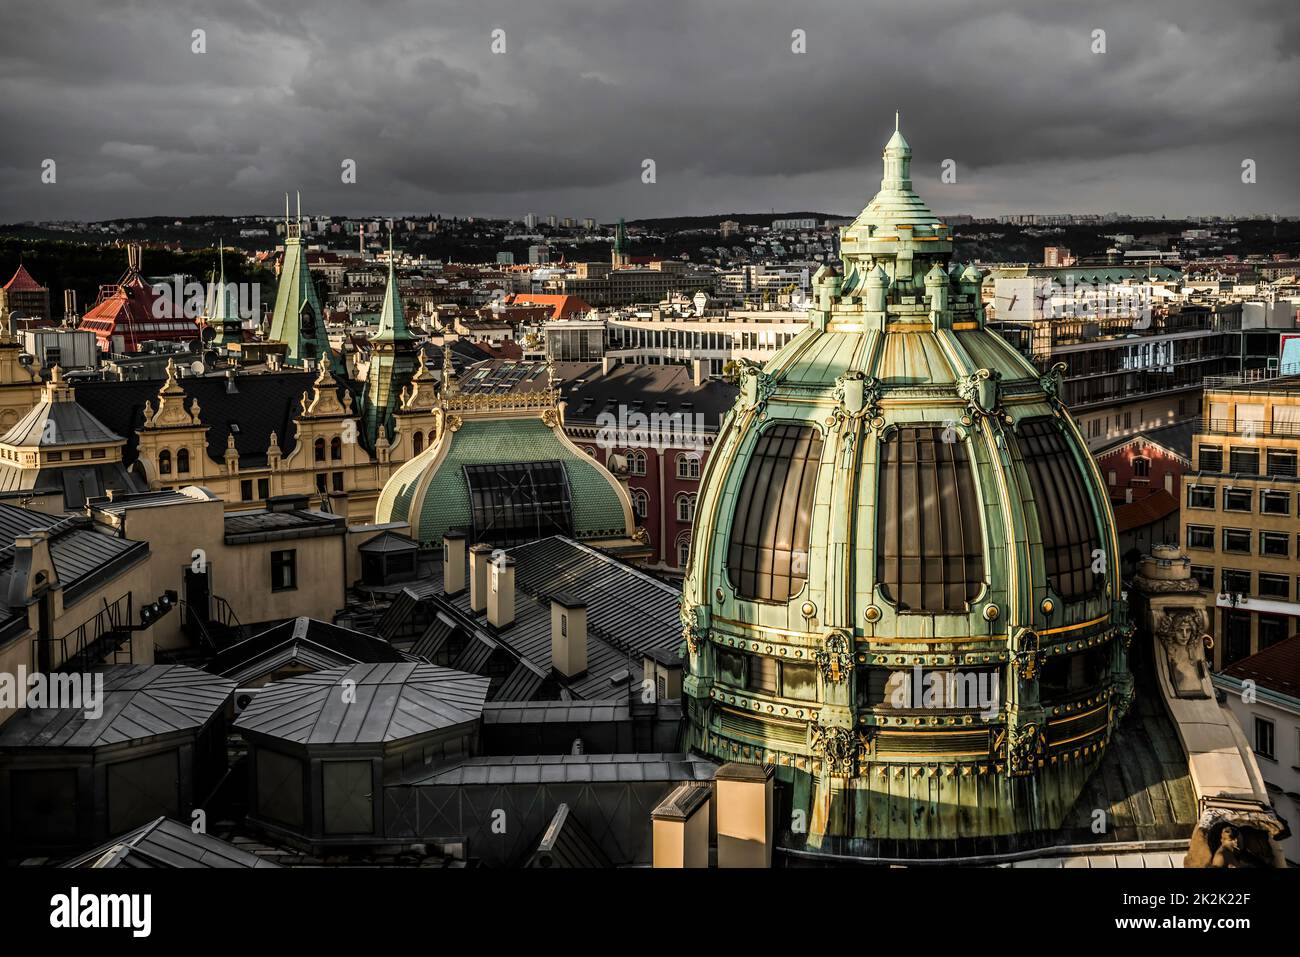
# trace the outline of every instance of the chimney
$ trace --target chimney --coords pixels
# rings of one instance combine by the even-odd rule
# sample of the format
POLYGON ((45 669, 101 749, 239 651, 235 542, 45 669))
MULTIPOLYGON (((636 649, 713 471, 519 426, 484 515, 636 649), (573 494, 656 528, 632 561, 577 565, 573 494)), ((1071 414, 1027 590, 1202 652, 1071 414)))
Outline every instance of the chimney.
POLYGON ((489 583, 487 605, 487 618, 489 623, 499 629, 507 628, 515 622, 515 559, 501 552, 488 561, 489 583))
POLYGON ((454 530, 443 534, 443 581, 444 593, 449 596, 458 594, 466 588, 466 549, 467 535, 464 531, 454 530))
POLYGON ((565 677, 573 677, 587 671, 587 604, 564 594, 555 594, 551 600, 551 660, 553 669, 565 677))
POLYGON ((491 546, 484 544, 477 544, 469 548, 470 557, 469 568, 470 605, 471 611, 476 614, 486 610, 488 602, 488 563, 492 550, 491 546))
POLYGON ((692 360, 692 382, 697 387, 702 386, 709 378, 709 361, 705 359, 696 358, 692 360))
POLYGON ((708 782, 696 781, 681 784, 652 811, 653 864, 654 868, 707 868, 709 863, 710 807, 711 786, 708 782))
POLYGON ((770 868, 772 860, 773 802, 773 780, 774 768, 770 765, 747 764, 732 762, 720 767, 715 774, 718 868, 770 868))

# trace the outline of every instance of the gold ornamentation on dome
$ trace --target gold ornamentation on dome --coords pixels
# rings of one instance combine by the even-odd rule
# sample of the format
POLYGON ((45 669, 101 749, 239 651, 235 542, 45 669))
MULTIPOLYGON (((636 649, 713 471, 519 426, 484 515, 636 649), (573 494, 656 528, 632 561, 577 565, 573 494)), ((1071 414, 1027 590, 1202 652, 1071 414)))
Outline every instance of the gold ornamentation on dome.
POLYGON ((873 604, 865 608, 864 616, 866 621, 873 624, 881 619, 882 615, 881 609, 877 606, 873 604))
POLYGON ((832 632, 825 638, 824 647, 814 652, 814 659, 819 666, 826 681, 837 684, 846 681, 852 668, 851 644, 848 635, 844 631, 837 630, 832 632))
POLYGON ((448 414, 445 418, 446 426, 447 430, 454 433, 459 430, 463 422, 462 417, 457 414, 448 414))
POLYGON ((816 615, 817 611, 816 605, 810 601, 805 601, 801 608, 801 613, 804 618, 811 619, 816 615))
POLYGON ((1040 607, 1044 615, 1049 615, 1053 614, 1055 607, 1053 601, 1049 598, 1044 598, 1041 603, 1040 607))
POLYGON ((1000 615, 1000 608, 994 603, 990 603, 984 607, 983 616, 988 622, 996 621, 1000 615))

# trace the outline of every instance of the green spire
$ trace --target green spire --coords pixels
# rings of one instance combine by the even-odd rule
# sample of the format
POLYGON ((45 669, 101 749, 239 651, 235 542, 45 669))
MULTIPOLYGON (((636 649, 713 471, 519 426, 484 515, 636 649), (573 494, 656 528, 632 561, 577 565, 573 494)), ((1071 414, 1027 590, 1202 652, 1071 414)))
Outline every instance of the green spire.
POLYGON ((395 415, 403 391, 409 384, 419 365, 419 358, 414 346, 414 340, 406 323, 395 270, 391 231, 389 241, 389 275, 378 330, 370 340, 371 352, 361 404, 361 425, 368 448, 374 450, 381 425, 391 437, 397 433, 395 415))
POLYGON ((624 219, 620 218, 616 229, 611 257, 613 267, 624 266, 628 264, 627 247, 627 237, 624 219))
POLYGON ((301 223, 300 200, 297 218, 290 220, 286 193, 285 249, 271 324, 270 339, 287 345, 285 364, 299 366, 315 364, 321 356, 330 351, 323 309, 315 289, 301 241, 301 223))
POLYGON ((392 234, 390 230, 389 243, 389 271, 386 290, 380 314, 379 329, 371 341, 391 342, 411 340, 412 336, 405 322, 403 305, 400 295, 395 269, 392 234))
POLYGON ((231 297, 231 290, 224 277, 224 243, 219 238, 219 251, 217 283, 214 295, 210 297, 212 312, 207 319, 207 323, 216 333, 211 345, 219 347, 242 341, 242 329, 237 304, 231 297))

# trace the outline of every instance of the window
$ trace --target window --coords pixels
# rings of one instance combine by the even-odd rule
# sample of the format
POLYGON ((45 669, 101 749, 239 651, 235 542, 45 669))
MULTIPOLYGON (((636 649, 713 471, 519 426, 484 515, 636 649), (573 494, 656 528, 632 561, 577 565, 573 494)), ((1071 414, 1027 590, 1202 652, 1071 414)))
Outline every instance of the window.
POLYGON ((778 694, 779 684, 779 664, 777 660, 767 656, 753 655, 749 656, 745 685, 747 690, 773 695, 778 694))
POLYGON ((1132 462, 1133 474, 1135 478, 1149 478, 1150 474, 1150 459, 1143 457, 1135 457, 1132 462))
POLYGON ((267 499, 269 496, 269 479, 262 478, 257 480, 257 491, 258 499, 263 500, 267 499))
POLYGON ((1265 532, 1260 532, 1260 552, 1261 556, 1280 557, 1289 557, 1289 534, 1281 532, 1265 532))
POLYGON ((1290 515, 1290 492, 1264 489, 1260 493, 1260 514, 1290 515))
POLYGON ((690 542, 689 538, 681 538, 677 543, 677 564, 679 568, 686 568, 689 562, 690 542))
POLYGON ((69 459, 73 461, 79 461, 84 460, 85 454, 84 450, 73 450, 69 452, 69 459))
POLYGON ((1066 601, 1079 600, 1094 595, 1105 580, 1104 575, 1092 571, 1100 543, 1082 468, 1064 434, 1053 418, 1025 420, 1021 425, 1017 441, 1021 449, 1033 497, 1036 503, 1043 541, 1043 549, 1049 584, 1066 601))
POLYGON ((1187 530, 1187 548, 1194 549, 1214 550, 1214 527, 1188 525, 1187 530))
POLYGON ((535 462, 462 466, 470 495, 473 541, 506 544, 535 540, 553 534, 572 534, 573 514, 568 475, 562 462, 555 461, 535 462))
POLYGON ((943 441, 943 428, 930 426, 900 428, 882 443, 877 536, 877 578, 887 599, 905 610, 932 612, 965 612, 983 586, 985 575, 981 517, 967 444, 962 441, 943 441))
POLYGON ((1261 572, 1258 577, 1258 594, 1262 597, 1280 598, 1285 599, 1289 598, 1289 577, 1285 575, 1265 573, 1261 572))
POLYGON ((313 444, 313 456, 315 462, 324 462, 326 459, 326 447, 324 437, 317 437, 313 444))
POLYGON ((1230 453, 1230 467, 1229 471, 1236 474, 1253 475, 1259 474, 1259 450, 1250 448, 1231 448, 1230 453))
POLYGON ((646 454, 643 450, 635 449, 629 451, 627 455, 629 474, 634 475, 646 475, 646 454))
POLYGON ((158 454, 158 471, 160 475, 170 475, 172 472, 172 459, 170 451, 163 449, 158 454))
POLYGON ((332 487, 334 491, 339 492, 344 491, 344 472, 334 472, 332 475, 332 487))
POLYGON ((422 432, 416 431, 413 436, 413 454, 416 455, 420 454, 423 450, 424 446, 424 437, 422 432))
POLYGON ((332 461, 340 461, 342 458, 342 442, 340 436, 336 436, 331 439, 330 448, 330 457, 332 461))
POLYGON ((1199 448, 1198 459, 1199 471, 1218 473, 1222 472, 1223 458, 1222 448, 1218 446, 1207 446, 1203 445, 1199 448))
POLYGON ((106 450, 101 448, 91 449, 91 459, 101 459, 106 458, 106 450))
POLYGON ((1252 492, 1248 489, 1224 488, 1223 507, 1225 511, 1250 513, 1252 506, 1252 492))
MULTIPOLYGON (((1251 572, 1242 570, 1224 569, 1221 576, 1223 593, 1230 595, 1248 595, 1251 590, 1251 572)), ((1247 622, 1249 617, 1247 614, 1247 622)))
POLYGON ((1216 489, 1212 486, 1188 485, 1188 508, 1212 509, 1216 508, 1216 489))
POLYGON ((631 495, 632 503, 635 516, 642 519, 646 518, 648 511, 648 495, 643 489, 631 489, 631 495))
POLYGON ((1249 529, 1241 529, 1223 528, 1223 551, 1244 554, 1251 554, 1251 533, 1249 529))
POLYGON ((1297 473, 1297 451, 1293 450, 1268 449, 1266 453, 1266 471, 1269 476, 1296 477, 1297 473))
POLYGON ((1226 635, 1223 651, 1223 664, 1226 666, 1250 655, 1250 647, 1251 615, 1246 612, 1229 611, 1225 615, 1225 629, 1226 635))
POLYGON ((1254 722, 1255 752, 1261 756, 1275 760, 1275 725, 1272 721, 1256 716, 1254 722))
POLYGON ((1192 578, 1197 581, 1202 589, 1213 589, 1214 585, 1214 568, 1211 566, 1202 566, 1192 565, 1191 570, 1192 578))
POLYGON ((327 473, 316 473, 315 478, 316 490, 321 493, 325 493, 328 488, 328 478, 327 473))
POLYGON ((732 522, 726 563, 730 582, 740 596, 763 601, 785 602, 804 587, 807 575, 809 538, 815 484, 822 451, 822 437, 818 428, 791 423, 771 424, 759 435, 742 481, 732 522))
POLYGON ((252 480, 241 480, 240 485, 240 491, 241 501, 251 501, 253 498, 253 484, 252 480))
POLYGON ((1286 639, 1290 635, 1289 621, 1288 617, 1266 614, 1259 614, 1258 619, 1258 650, 1262 651, 1271 646, 1286 639))
POLYGON ((678 521, 688 523, 693 521, 696 499, 696 495, 683 493, 676 496, 676 509, 678 521))
POLYGON ((296 590, 297 586, 296 563, 296 549, 276 551, 271 553, 271 591, 276 592, 291 590, 296 590))
POLYGON ((182 448, 177 451, 176 462, 177 472, 180 474, 188 474, 190 470, 189 452, 188 449, 182 448))
POLYGON ((700 459, 698 455, 690 454, 679 454, 676 459, 677 475, 678 479, 698 479, 700 476, 700 459))

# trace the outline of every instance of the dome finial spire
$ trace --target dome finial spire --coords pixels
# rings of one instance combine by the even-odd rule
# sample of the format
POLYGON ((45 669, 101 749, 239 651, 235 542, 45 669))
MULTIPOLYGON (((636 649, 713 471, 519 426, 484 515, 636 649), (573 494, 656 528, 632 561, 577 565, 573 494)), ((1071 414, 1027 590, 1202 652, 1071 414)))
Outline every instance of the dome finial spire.
POLYGON ((895 116, 895 131, 896 133, 900 132, 900 112, 896 109, 895 116))

